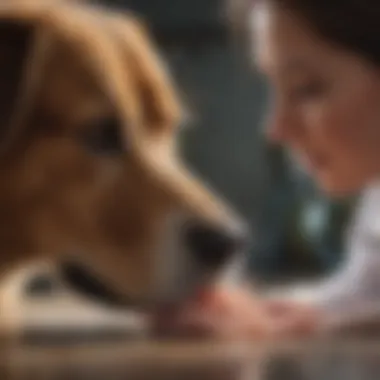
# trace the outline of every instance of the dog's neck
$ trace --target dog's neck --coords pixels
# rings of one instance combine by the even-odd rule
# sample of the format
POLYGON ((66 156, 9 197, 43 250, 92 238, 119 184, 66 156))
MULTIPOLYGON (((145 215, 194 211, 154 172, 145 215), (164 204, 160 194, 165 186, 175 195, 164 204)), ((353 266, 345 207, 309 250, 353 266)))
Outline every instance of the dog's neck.
POLYGON ((38 260, 42 258, 42 254, 41 256, 26 248, 22 248, 21 243, 17 246, 13 243, 2 243, 0 240, 0 284, 2 283, 4 278, 14 271, 19 269, 28 264, 38 260))
MULTIPOLYGON (((42 235, 42 231, 38 232, 38 227, 30 220, 26 218, 22 218, 22 210, 18 213, 16 208, 13 213, 4 211, 2 214, 0 210, 0 280, 10 272, 30 262, 42 259, 43 260, 51 258, 58 249, 49 244, 42 245, 42 240, 39 234, 42 235)), ((46 229, 46 235, 49 235, 49 229, 46 229)), ((49 243, 48 239, 45 240, 49 243)))

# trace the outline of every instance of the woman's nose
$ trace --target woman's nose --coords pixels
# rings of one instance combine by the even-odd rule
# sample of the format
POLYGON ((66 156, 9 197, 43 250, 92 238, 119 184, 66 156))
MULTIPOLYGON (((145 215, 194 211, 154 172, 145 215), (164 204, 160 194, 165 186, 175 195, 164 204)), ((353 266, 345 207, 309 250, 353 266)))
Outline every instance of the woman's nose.
POLYGON ((278 143, 280 144, 285 142, 286 135, 285 130, 281 123, 279 123, 277 119, 274 115, 269 118, 268 117, 266 124, 265 133, 267 140, 268 140, 272 143, 278 143))
POLYGON ((272 122, 273 123, 267 123, 266 128, 266 134, 267 140, 268 140, 272 143, 282 143, 284 139, 283 140, 283 135, 282 130, 277 127, 277 125, 272 122))

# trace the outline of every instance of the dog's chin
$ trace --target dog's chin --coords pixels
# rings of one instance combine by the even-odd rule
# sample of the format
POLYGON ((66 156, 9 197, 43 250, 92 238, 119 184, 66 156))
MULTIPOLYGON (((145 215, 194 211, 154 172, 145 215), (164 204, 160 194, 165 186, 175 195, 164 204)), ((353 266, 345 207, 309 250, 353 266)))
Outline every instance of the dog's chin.
POLYGON ((59 270, 63 283, 72 291, 87 299, 107 307, 117 309, 139 309, 144 306, 142 301, 134 299, 125 295, 120 294, 114 289, 103 281, 97 276, 92 273, 87 267, 77 262, 69 261, 69 262, 60 263, 59 270))
POLYGON ((118 292, 97 276, 92 273, 88 268, 81 264, 76 262, 66 262, 60 264, 59 272, 64 283, 70 290, 95 303, 114 309, 122 309, 140 311, 147 313, 155 314, 162 311, 163 312, 173 311, 180 308, 195 298, 206 286, 199 285, 196 289, 189 290, 186 294, 184 293, 181 297, 169 298, 160 297, 154 298, 137 299, 118 292))
POLYGON ((74 262, 67 262, 60 265, 61 277, 65 284, 74 292, 89 300, 112 309, 134 311, 148 318, 148 332, 153 336, 157 338, 196 338, 209 337, 210 333, 209 328, 205 328, 201 325, 185 325, 181 322, 182 318, 181 316, 185 315, 189 305, 193 305, 203 298, 205 291, 210 288, 210 283, 207 282, 200 285, 178 298, 169 300, 163 299, 137 300, 118 293, 96 276, 86 267, 74 262))

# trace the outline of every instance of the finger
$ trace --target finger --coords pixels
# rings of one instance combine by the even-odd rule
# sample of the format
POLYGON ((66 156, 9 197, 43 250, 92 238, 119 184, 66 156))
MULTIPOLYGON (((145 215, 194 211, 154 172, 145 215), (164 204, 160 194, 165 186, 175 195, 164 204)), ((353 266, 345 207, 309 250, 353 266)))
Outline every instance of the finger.
POLYGON ((268 313, 269 313, 274 316, 277 315, 281 315, 293 310, 297 307, 292 303, 288 301, 282 300, 268 300, 264 302, 264 307, 268 313))
POLYGON ((312 318, 308 315, 302 314, 294 315, 277 319, 273 321, 273 328, 277 336, 282 338, 287 337, 297 337, 307 335, 315 332, 317 328, 317 324, 316 319, 312 318))

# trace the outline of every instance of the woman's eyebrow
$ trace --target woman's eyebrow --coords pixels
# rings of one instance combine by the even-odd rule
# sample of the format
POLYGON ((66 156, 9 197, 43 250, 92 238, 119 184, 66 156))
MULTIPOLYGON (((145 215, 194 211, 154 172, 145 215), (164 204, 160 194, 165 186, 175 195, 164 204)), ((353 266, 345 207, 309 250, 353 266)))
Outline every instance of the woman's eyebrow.
POLYGON ((260 56, 256 56, 254 63, 257 70, 263 73, 268 72, 276 72, 286 76, 289 75, 295 75, 301 73, 313 73, 317 68, 318 62, 309 62, 311 61, 302 57, 296 57, 285 60, 282 62, 277 62, 270 60, 262 60, 260 56))
POLYGON ((285 74, 296 74, 302 71, 303 72, 311 72, 316 68, 317 62, 311 62, 302 58, 293 58, 284 63, 280 65, 279 66, 279 70, 285 74))

